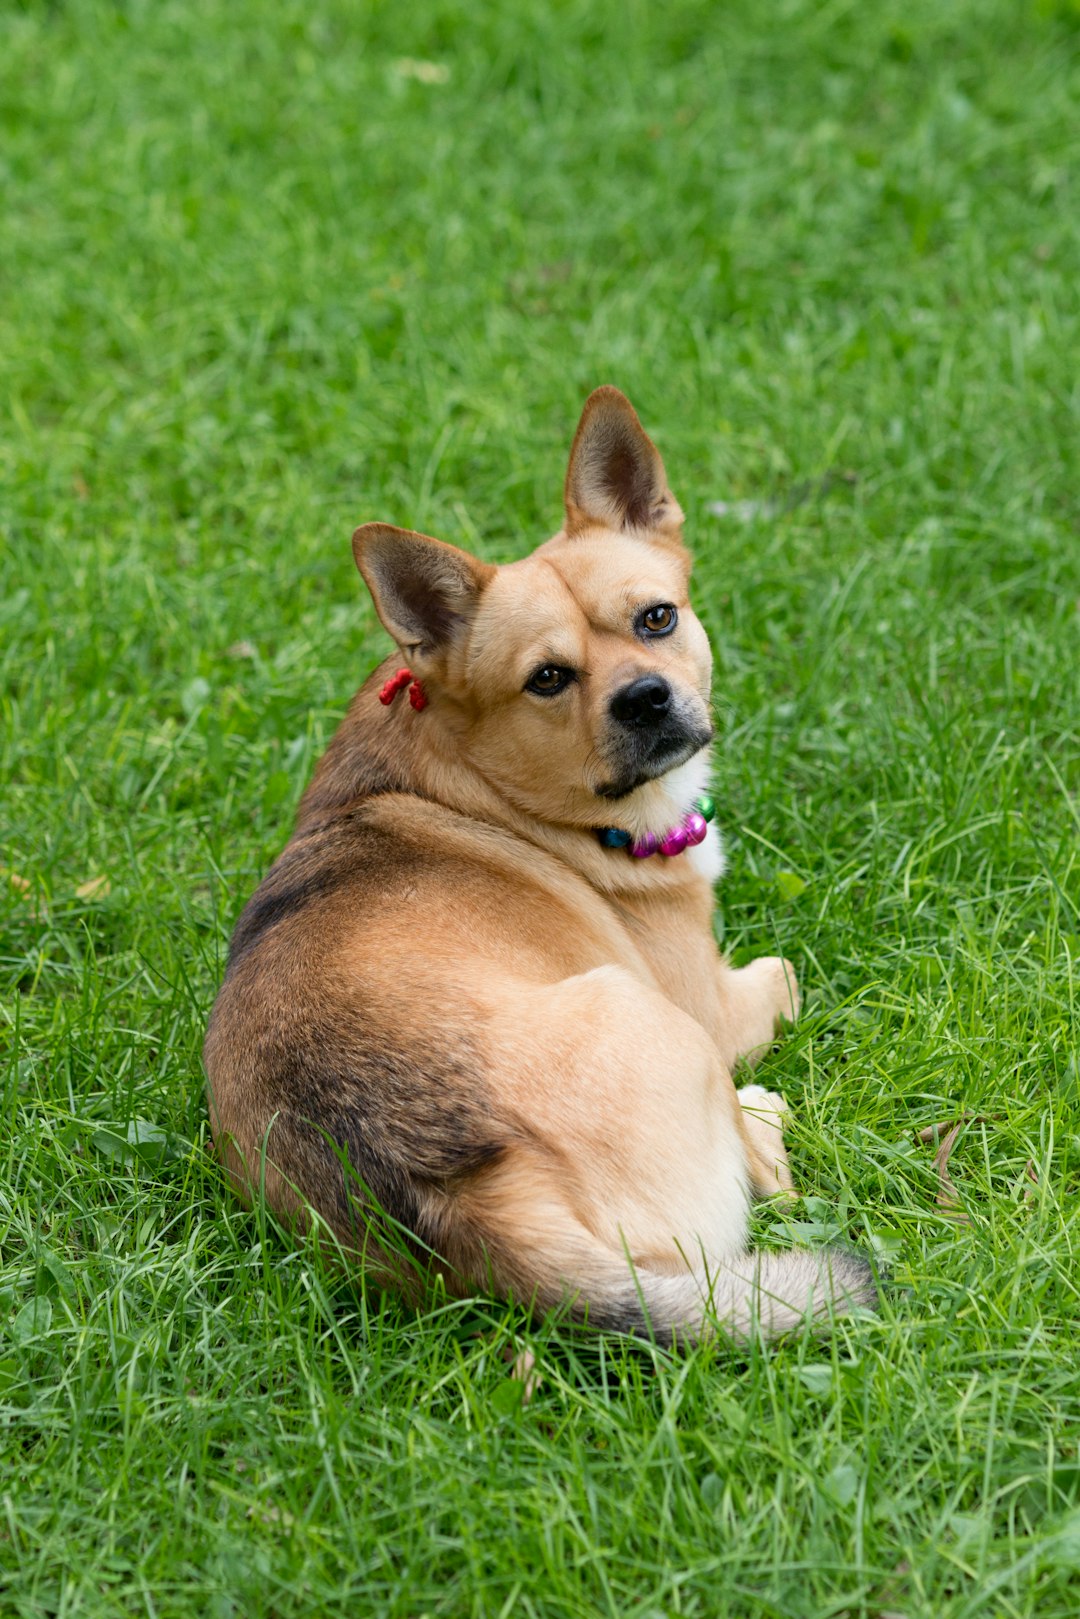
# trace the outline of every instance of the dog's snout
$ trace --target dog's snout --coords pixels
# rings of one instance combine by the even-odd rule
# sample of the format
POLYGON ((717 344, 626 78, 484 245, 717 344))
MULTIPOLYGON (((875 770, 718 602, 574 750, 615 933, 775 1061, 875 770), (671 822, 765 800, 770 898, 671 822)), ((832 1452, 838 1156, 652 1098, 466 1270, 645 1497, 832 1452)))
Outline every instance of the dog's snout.
POLYGON ((646 727, 660 723, 668 713, 671 705, 672 691, 668 681, 656 674, 649 674, 636 679, 616 693, 610 704, 612 716, 621 724, 633 727, 646 727))

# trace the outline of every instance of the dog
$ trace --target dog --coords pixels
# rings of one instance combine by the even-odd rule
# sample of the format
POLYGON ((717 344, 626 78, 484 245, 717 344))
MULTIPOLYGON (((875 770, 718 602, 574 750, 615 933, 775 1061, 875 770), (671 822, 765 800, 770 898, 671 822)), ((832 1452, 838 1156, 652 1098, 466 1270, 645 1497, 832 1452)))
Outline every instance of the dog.
POLYGON ((236 1190, 291 1224, 318 1231, 377 1282, 414 1293, 435 1275, 458 1298, 491 1291, 543 1311, 559 1306, 598 1329, 693 1341, 718 1330, 737 1342, 782 1334, 876 1302, 870 1265, 847 1249, 746 1252, 750 1198, 792 1194, 781 1096, 731 1076, 766 1050, 800 1003, 791 963, 769 956, 736 970, 719 954, 711 928, 712 885, 724 868, 721 836, 709 813, 711 648, 687 598, 690 561, 662 460, 626 397, 608 385, 588 397, 569 455, 563 528, 522 561, 494 567, 442 541, 373 521, 355 530, 353 555, 397 652, 358 691, 300 803, 293 836, 238 920, 204 1048, 215 1147, 236 1190))

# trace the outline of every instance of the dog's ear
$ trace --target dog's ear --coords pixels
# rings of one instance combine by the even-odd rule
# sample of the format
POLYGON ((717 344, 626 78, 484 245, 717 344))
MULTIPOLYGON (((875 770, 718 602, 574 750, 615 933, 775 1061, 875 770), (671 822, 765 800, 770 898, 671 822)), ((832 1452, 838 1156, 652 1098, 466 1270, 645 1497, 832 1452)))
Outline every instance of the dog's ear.
POLYGON ((629 400, 613 386, 602 386, 592 393, 586 403, 573 441, 565 485, 566 533, 571 536, 596 523, 613 529, 655 532, 677 539, 684 516, 668 487, 661 455, 645 432, 629 400))
POLYGON ((494 568, 439 540, 381 523, 369 523, 358 528, 353 535, 353 553, 358 567, 370 591, 382 623, 404 652, 432 656, 448 647, 468 623, 494 568))

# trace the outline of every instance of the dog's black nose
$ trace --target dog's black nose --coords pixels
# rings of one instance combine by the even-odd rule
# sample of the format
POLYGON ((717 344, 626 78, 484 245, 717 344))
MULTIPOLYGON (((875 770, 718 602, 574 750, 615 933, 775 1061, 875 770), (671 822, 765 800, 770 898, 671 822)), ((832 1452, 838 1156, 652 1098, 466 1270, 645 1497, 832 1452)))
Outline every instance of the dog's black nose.
POLYGON ((632 727, 647 727, 660 723, 670 708, 672 692, 668 682, 658 675, 650 674, 638 678, 616 693, 610 704, 611 713, 619 723, 632 727))

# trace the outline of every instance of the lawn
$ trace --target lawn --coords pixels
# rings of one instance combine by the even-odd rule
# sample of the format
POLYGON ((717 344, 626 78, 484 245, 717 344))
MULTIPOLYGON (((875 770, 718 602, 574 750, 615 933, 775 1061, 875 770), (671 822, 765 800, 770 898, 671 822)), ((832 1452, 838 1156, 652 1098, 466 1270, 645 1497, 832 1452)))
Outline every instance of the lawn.
POLYGON ((1080 1018, 1080 371, 1080 14, 1072 0, 572 1, 495 6, 452 0, 10 0, 0 16, 0 1286, 0 1612, 23 1616, 664 1616, 1064 1619, 1080 1610, 1080 1018), (511 560, 558 527, 565 455, 584 395, 605 380, 628 392, 663 452, 697 557, 696 602, 716 646, 717 794, 731 852, 716 927, 735 959, 782 950, 800 967, 807 1012, 764 1071, 793 1105, 792 1160, 809 1197, 793 1223, 762 1209, 761 1241, 846 1239, 877 1251, 891 1279, 880 1320, 746 1354, 715 1344, 672 1356, 481 1303, 412 1312, 338 1277, 229 1199, 209 1151, 199 1051, 233 920, 287 835, 293 807, 351 692, 388 648, 349 555, 354 524, 381 517, 511 560), (944 1184, 919 1131, 965 1116, 944 1184), (507 1357, 527 1344, 544 1384, 524 1408, 507 1357))

